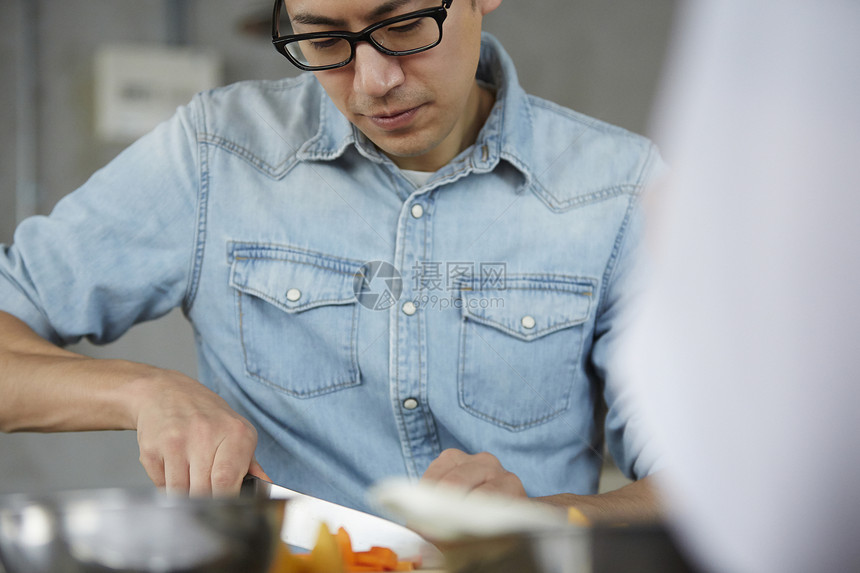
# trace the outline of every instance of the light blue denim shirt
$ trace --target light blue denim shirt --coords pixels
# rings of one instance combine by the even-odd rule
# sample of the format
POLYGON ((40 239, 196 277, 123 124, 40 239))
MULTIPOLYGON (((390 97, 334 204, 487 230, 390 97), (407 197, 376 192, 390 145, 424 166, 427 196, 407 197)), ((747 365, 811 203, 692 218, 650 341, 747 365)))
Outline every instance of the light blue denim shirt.
POLYGON ((621 313, 632 292, 623 279, 631 273, 641 218, 638 196, 662 163, 648 140, 524 93, 508 56, 494 38, 484 35, 478 78, 497 93, 495 107, 475 142, 418 188, 339 113, 312 74, 276 82, 245 82, 201 94, 59 203, 51 216, 24 220, 0 258, 0 308, 21 318, 45 338, 63 344, 85 337, 104 344, 133 326, 181 306, 194 328, 201 381, 218 393, 259 429, 258 459, 273 479, 296 489, 365 509, 364 489, 383 477, 403 474, 417 479, 444 448, 491 452, 522 479, 529 496, 596 491, 603 439, 599 402, 607 401, 606 437, 615 460, 629 476, 645 476, 659 460, 639 428, 611 359, 621 313))

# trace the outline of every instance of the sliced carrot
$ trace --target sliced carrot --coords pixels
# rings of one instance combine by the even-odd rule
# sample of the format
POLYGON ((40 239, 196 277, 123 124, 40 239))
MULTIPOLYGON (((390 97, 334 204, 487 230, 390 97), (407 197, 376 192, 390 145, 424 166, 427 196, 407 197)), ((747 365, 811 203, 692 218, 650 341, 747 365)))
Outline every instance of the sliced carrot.
POLYGON ((335 536, 331 533, 326 524, 321 523, 316 544, 310 553, 310 561, 313 571, 317 572, 336 573, 344 573, 344 566, 335 536))
POLYGON ((335 536, 338 547, 339 548, 344 565, 348 566, 354 562, 354 555, 352 547, 351 539, 347 531, 342 527, 339 528, 335 536))
POLYGON ((354 560, 357 565, 368 565, 377 567, 379 571, 391 571, 396 567, 398 559, 396 553, 389 548, 374 546, 369 551, 358 552, 354 553, 354 560))
POLYGON ((366 551, 354 551, 349 534, 343 527, 339 528, 336 534, 332 534, 324 522, 320 527, 316 544, 310 553, 293 554, 285 543, 279 544, 274 561, 268 573, 374 573, 396 571, 412 571, 420 569, 420 557, 415 560, 399 560, 397 554, 391 548, 375 546, 366 551))

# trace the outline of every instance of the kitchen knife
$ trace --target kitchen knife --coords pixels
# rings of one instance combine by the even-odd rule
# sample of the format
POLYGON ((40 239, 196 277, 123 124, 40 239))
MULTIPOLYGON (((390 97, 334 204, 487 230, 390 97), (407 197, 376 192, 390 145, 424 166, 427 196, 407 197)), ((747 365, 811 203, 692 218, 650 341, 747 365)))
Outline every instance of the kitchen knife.
POLYGON ((419 558, 425 567, 436 567, 443 563, 442 555, 437 548, 415 532, 401 525, 379 517, 298 492, 249 475, 244 480, 240 495, 257 495, 274 499, 287 499, 281 538, 289 545, 304 549, 311 549, 315 546, 320 524, 324 522, 333 533, 341 526, 349 533, 354 551, 364 551, 373 546, 385 546, 396 552, 400 559, 409 560, 419 558))

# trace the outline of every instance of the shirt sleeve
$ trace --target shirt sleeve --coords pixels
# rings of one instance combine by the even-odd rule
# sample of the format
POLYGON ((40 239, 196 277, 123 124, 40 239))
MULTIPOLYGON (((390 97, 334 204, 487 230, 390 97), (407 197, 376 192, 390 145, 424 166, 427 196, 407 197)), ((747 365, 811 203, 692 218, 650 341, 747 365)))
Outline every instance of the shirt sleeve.
POLYGON ((655 148, 651 147, 651 155, 640 176, 642 192, 632 198, 617 238, 614 255, 610 262, 605 279, 606 289, 601 304, 595 328, 595 337, 591 355, 591 366, 598 385, 602 387, 607 408, 604 428, 608 450, 620 470, 630 479, 641 479, 664 467, 664 460, 656 443, 650 437, 625 374, 619 353, 623 347, 641 293, 648 267, 642 242, 645 213, 643 207, 643 197, 651 192, 650 188, 666 174, 666 167, 655 148))
POLYGON ((96 343, 107 343, 119 337, 135 323, 159 317, 186 301, 193 271, 197 224, 198 198, 202 190, 192 103, 120 154, 116 159, 93 175, 84 185, 61 200, 49 216, 30 217, 17 227, 12 245, 0 245, 0 309, 21 319, 43 337, 57 344, 68 344, 85 337, 96 343))

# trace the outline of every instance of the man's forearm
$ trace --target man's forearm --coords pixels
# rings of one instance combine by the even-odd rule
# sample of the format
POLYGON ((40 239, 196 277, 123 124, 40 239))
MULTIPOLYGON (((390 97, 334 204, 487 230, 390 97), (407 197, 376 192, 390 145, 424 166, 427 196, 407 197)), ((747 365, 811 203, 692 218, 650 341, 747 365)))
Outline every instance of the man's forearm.
POLYGON ((238 491, 243 478, 248 472, 267 478, 253 456, 257 441, 256 428, 232 410, 225 400, 195 380, 177 372, 125 361, 92 359, 66 351, 42 339, 25 324, 10 315, 0 312, 0 431, 64 431, 137 429, 141 463, 153 482, 159 487, 196 494, 234 494, 238 491))
POLYGON ((0 431, 73 431, 115 429, 134 429, 134 418, 128 406, 134 381, 144 379, 151 367, 119 360, 96 360, 64 350, 41 338, 24 323, 9 314, 0 312, 0 418, 0 431))
POLYGON ((592 523, 622 523, 648 521, 654 521, 660 519, 662 515, 662 508, 659 497, 654 484, 654 476, 649 476, 621 488, 607 493, 592 495, 560 494, 550 496, 534 498, 539 501, 562 507, 574 507, 583 513, 592 523))

